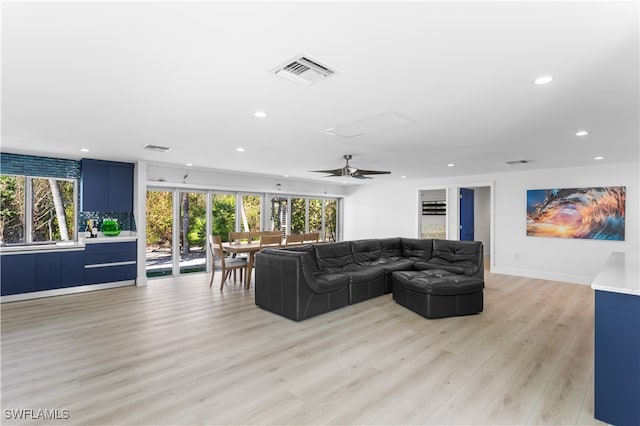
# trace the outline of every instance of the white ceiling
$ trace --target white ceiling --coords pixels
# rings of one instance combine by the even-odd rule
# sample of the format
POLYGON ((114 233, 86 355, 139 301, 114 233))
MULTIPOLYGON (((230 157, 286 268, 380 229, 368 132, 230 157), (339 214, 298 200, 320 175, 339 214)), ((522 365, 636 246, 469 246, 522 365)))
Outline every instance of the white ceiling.
POLYGON ((88 157, 128 161, 143 160, 217 169, 321 180, 322 176, 309 170, 341 168, 344 154, 353 154, 353 167, 392 171, 390 176, 377 176, 372 182, 456 175, 481 174, 515 170, 592 165, 596 156, 605 156, 604 163, 639 161, 639 2, 259 2, 6 2, 2 3, 2 151, 74 158, 88 157), (306 88, 274 75, 269 70, 302 52, 338 70, 338 74, 306 88), (329 127, 349 123, 392 111, 414 122, 347 139, 322 133, 329 127), (165 154, 142 150, 145 144, 172 146, 173 150, 165 154), (534 78, 549 74, 555 79, 544 87, 531 84, 534 78), (529 164, 508 167, 505 161, 527 159, 529 164), (583 138, 574 136, 580 128, 593 133, 583 138), (269 114, 263 120, 252 115, 259 109, 269 114))

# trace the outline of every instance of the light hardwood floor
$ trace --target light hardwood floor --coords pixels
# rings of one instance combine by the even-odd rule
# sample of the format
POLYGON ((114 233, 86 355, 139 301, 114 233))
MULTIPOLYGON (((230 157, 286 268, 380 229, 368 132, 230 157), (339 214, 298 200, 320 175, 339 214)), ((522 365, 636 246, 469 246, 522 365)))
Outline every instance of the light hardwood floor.
MULTIPOLYGON (((390 294, 297 323, 255 307, 253 287, 248 291, 230 281, 221 293, 216 285, 208 287, 209 276, 201 274, 153 281, 146 287, 128 287, 1 305, 2 409, 69 409, 69 420, 28 421, 22 423, 92 425, 119 424, 600 424, 593 417, 593 326, 594 304, 592 290, 587 286, 486 273, 485 312, 473 316, 427 320, 393 302, 390 294)), ((20 423, 6 418, 3 410, 3 424, 20 423)))

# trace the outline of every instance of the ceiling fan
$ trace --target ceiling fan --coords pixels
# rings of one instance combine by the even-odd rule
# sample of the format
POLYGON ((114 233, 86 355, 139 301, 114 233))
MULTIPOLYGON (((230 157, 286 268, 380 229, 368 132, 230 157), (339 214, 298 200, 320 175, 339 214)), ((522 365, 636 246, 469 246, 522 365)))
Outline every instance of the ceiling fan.
POLYGON ((349 154, 342 155, 346 162, 345 166, 341 168, 330 170, 318 170, 312 172, 325 173, 330 175, 325 177, 352 177, 358 179, 370 179, 372 178, 366 175, 372 175, 391 174, 391 171, 386 171, 368 170, 360 169, 350 166, 349 161, 353 157, 349 154))

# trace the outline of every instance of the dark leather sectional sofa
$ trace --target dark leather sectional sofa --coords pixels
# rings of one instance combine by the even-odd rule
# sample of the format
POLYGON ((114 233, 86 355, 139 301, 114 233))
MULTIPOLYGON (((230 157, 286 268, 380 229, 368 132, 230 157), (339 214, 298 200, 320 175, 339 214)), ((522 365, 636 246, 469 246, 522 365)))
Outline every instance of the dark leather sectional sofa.
POLYGON ((372 239, 318 244, 278 249, 264 249, 255 256, 255 302, 259 307, 290 319, 298 321, 391 292, 393 288, 393 271, 423 271, 430 275, 438 275, 476 277, 484 280, 483 246, 481 242, 401 238, 372 239))

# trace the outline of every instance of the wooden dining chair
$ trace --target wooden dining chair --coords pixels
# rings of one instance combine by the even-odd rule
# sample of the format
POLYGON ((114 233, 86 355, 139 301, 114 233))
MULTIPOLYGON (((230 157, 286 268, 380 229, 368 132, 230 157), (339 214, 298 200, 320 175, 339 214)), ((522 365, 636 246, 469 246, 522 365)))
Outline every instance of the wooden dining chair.
POLYGON ((276 230, 272 231, 262 231, 261 235, 264 236, 280 236, 281 239, 283 235, 282 231, 276 230))
POLYGON ((262 235, 260 238, 260 250, 261 250, 265 247, 282 247, 282 237, 280 233, 277 235, 262 235))
POLYGON ((261 234, 262 236, 262 231, 250 231, 250 241, 259 241, 261 234))
POLYGON ((298 245, 302 245, 304 243, 305 239, 305 234, 291 234, 286 236, 285 245, 286 246, 298 245))
MULTIPOLYGON (((243 243, 251 243, 251 233, 248 231, 233 231, 229 233, 229 242, 238 244, 243 243)), ((248 254, 234 254, 230 256, 233 258, 241 259, 248 262, 248 254)), ((236 272, 234 269, 234 281, 236 278, 236 272)))
POLYGON ((318 232, 313 232, 309 233, 303 234, 303 242, 306 243, 318 243, 320 238, 320 233, 318 232))
POLYGON ((245 259, 226 257, 222 245, 221 237, 217 236, 209 235, 209 239, 208 239, 213 260, 211 280, 210 281, 210 286, 211 288, 214 278, 216 269, 221 270, 222 274, 220 289, 222 291, 226 280, 232 271, 240 270, 240 279, 242 282, 243 270, 246 274, 247 262, 245 259))

